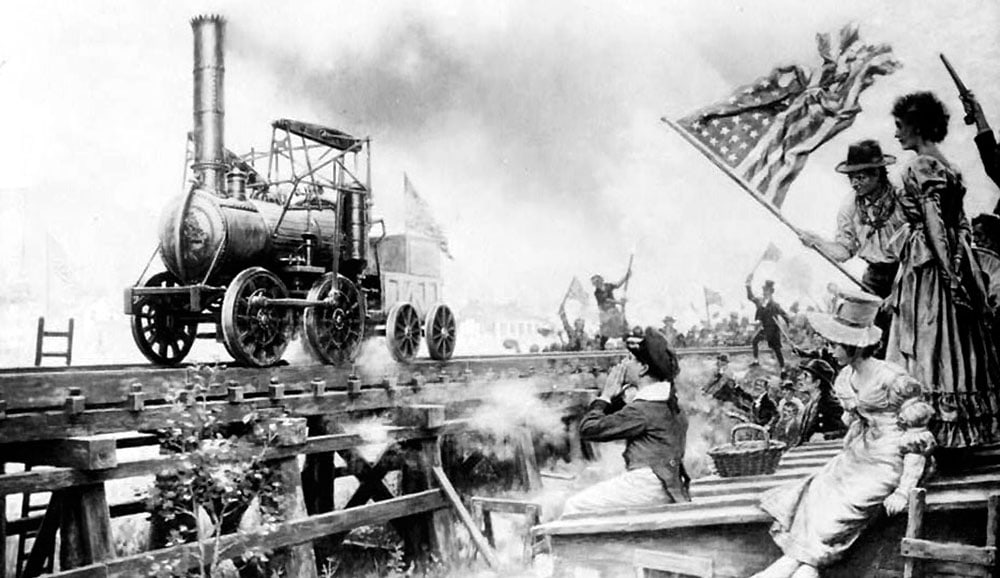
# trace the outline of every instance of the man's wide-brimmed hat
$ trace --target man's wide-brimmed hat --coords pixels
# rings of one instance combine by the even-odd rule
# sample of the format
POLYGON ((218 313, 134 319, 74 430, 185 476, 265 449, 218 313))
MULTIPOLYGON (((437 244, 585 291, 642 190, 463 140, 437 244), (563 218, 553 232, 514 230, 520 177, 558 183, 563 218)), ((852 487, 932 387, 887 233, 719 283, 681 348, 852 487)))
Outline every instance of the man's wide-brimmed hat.
POLYGON ((847 160, 838 164, 835 168, 836 171, 842 173, 849 173, 874 168, 882 167, 896 163, 896 158, 891 155, 884 155, 878 142, 874 140, 863 140, 849 146, 847 160))
POLYGON ((874 320, 882 301, 879 297, 860 291, 841 290, 838 294, 838 300, 834 314, 814 312, 807 312, 806 317, 809 323, 816 332, 833 343, 858 347, 865 347, 879 343, 883 331, 874 325, 874 320))
POLYGON ((811 374, 822 382, 828 385, 832 384, 835 374, 834 369, 825 361, 821 359, 809 359, 801 364, 800 369, 811 374))
POLYGON ((679 370, 677 357, 670 348, 666 338, 658 331, 651 327, 646 327, 642 336, 631 336, 626 339, 626 347, 640 362, 650 367, 656 375, 672 380, 679 370))

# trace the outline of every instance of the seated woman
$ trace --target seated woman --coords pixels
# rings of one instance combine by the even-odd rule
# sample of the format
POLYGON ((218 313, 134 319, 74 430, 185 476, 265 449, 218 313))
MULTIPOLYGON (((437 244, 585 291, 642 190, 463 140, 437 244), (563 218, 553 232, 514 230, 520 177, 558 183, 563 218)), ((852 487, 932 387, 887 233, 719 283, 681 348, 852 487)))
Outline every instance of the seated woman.
POLYGON ((689 480, 683 465, 688 420, 679 408, 673 382, 679 370, 677 358, 669 348, 665 337, 655 329, 647 328, 641 338, 631 337, 625 342, 631 355, 611 370, 600 397, 592 402, 580 425, 581 439, 585 441, 603 441, 626 440, 624 458, 627 471, 616 477, 597 484, 569 498, 564 507, 563 515, 577 514, 602 510, 690 501, 688 490, 689 480), (616 406, 613 402, 631 386, 635 387, 635 396, 630 402, 616 406))
POLYGON ((817 332, 832 342, 834 354, 845 367, 835 380, 834 391, 845 408, 844 419, 849 426, 842 451, 814 475, 765 492, 759 506, 774 518, 770 534, 785 554, 755 578, 818 577, 819 570, 841 558, 856 540, 872 518, 883 507, 890 516, 905 510, 909 493, 916 485, 924 473, 928 458, 935 445, 934 437, 926 426, 935 412, 923 399, 920 385, 896 365, 870 357, 873 349, 880 342, 881 330, 873 325, 881 299, 865 293, 844 291, 834 314, 811 313, 808 320, 817 332))

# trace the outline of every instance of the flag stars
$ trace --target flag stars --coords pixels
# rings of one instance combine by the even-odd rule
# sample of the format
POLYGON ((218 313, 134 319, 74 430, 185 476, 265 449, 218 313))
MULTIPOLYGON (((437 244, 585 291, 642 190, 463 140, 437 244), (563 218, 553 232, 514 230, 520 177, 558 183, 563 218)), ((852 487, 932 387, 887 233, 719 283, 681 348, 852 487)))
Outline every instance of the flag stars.
POLYGON ((719 130, 720 134, 725 135, 729 133, 730 131, 730 129, 728 127, 724 126, 719 130))

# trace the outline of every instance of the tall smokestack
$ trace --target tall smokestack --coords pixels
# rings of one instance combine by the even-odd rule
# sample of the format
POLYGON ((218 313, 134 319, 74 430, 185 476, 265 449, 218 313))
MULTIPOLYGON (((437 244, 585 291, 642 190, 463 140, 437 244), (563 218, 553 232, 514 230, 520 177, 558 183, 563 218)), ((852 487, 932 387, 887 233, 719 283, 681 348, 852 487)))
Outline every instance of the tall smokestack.
POLYGON ((194 124, 194 156, 193 171, 199 177, 204 188, 220 196, 224 196, 224 47, 225 20, 221 16, 203 15, 190 20, 194 35, 194 98, 193 102, 194 124))

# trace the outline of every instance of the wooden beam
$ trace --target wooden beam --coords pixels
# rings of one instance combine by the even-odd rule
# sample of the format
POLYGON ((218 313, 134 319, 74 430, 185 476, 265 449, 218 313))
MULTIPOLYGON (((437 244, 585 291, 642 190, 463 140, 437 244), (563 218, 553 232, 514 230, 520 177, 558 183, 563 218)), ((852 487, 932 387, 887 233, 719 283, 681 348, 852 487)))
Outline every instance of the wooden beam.
MULTIPOLYGON (((291 365, 264 369, 229 367, 225 366, 162 368, 147 365, 78 367, 68 371, 64 368, 17 368, 0 370, 0 397, 8 401, 8 410, 35 409, 53 409, 62 407, 69 387, 82 387, 87 391, 87 405, 106 405, 124 403, 134 383, 143 384, 144 403, 162 403, 168 392, 175 391, 178 383, 198 382, 208 385, 208 396, 226 398, 226 381, 234 381, 257 394, 267 395, 272 382, 285 385, 285 394, 308 392, 313 378, 325 379, 328 390, 339 390, 346 394, 352 368, 323 365, 291 365)), ((459 381, 465 369, 478 376, 533 365, 541 371, 555 374, 568 371, 566 360, 584 359, 593 366, 607 368, 613 366, 624 355, 623 351, 563 353, 546 354, 531 358, 508 356, 479 357, 465 360, 455 358, 448 365, 426 360, 418 360, 401 366, 390 375, 361 376, 362 397, 371 389, 383 390, 385 380, 395 381, 401 396, 412 392, 411 386, 416 376, 422 376, 428 390, 440 389, 438 382, 442 369, 449 371, 450 381, 459 381)), ((485 384, 455 383, 446 387, 462 385, 467 389, 488 389, 485 384)))
MULTIPOLYGON (((349 530, 357 527, 385 522, 389 520, 442 509, 448 507, 448 500, 439 488, 350 509, 338 511, 280 524, 274 531, 257 534, 233 534, 222 536, 219 545, 223 557, 236 557, 251 549, 270 549, 302 543, 330 534, 349 530)), ((186 568, 197 567, 199 546, 210 560, 214 552, 214 540, 207 540, 200 544, 193 543, 141 553, 129 557, 112 560, 52 575, 61 578, 131 577, 148 575, 154 565, 177 561, 186 568)))
POLYGON ((991 567, 996 564, 996 547, 984 547, 961 544, 935 542, 916 538, 902 538, 900 553, 903 557, 930 560, 937 560, 963 563, 991 567))
MULTIPOLYGON (((149 475, 170 467, 180 459, 176 456, 158 456, 154 458, 119 463, 114 469, 85 472, 69 468, 58 468, 0 475, 0 495, 38 491, 42 487, 46 491, 103 481, 149 475)), ((355 434, 334 434, 309 438, 303 446, 284 448, 270 448, 264 456, 266 460, 292 456, 346 450, 366 443, 362 436, 355 434)), ((390 426, 386 430, 386 442, 396 442, 427 437, 429 431, 418 428, 405 428, 390 426)), ((460 431, 467 426, 467 420, 449 420, 436 430, 438 435, 460 431)))
POLYGON ((113 436, 103 435, 96 435, 44 441, 9 444, 0 447, 0 454, 4 455, 4 460, 27 464, 69 467, 81 470, 97 470, 113 468, 117 465, 117 442, 113 436))
MULTIPOLYGON (((488 387, 473 388, 461 383, 449 383, 427 388, 419 392, 410 391, 391 394, 383 389, 366 390, 354 397, 343 391, 328 392, 318 396, 303 393, 286 395, 277 403, 265 393, 245 395, 242 403, 230 403, 224 399, 206 401, 205 409, 216 413, 220 421, 227 423, 239 422, 250 412, 281 408, 296 416, 336 415, 385 410, 403 405, 443 399, 480 399, 489 395, 488 387)), ((0 419, 0 443, 15 443, 128 431, 154 431, 169 427, 176 418, 176 411, 173 406, 161 402, 155 403, 146 401, 141 412, 123 407, 96 407, 89 405, 80 412, 71 415, 62 410, 42 410, 18 413, 8 413, 4 419, 0 419)), ((589 396, 589 392, 570 390, 560 393, 550 391, 546 395, 589 396)))
POLYGON ((500 561, 496 553, 481 532, 463 504, 458 494, 450 482, 442 468, 435 466, 433 470, 434 476, 462 522, 466 527, 478 549, 483 555, 490 567, 496 569, 500 568, 500 561))

